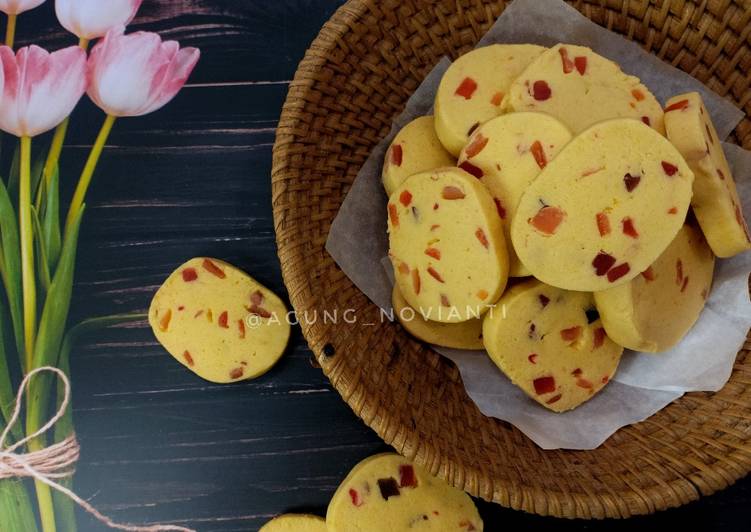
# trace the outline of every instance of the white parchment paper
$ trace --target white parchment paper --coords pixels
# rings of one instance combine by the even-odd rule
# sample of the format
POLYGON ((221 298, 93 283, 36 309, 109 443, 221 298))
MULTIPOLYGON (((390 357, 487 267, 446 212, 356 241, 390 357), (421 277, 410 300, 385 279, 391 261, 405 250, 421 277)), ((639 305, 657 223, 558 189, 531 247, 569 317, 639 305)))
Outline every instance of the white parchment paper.
MULTIPOLYGON (((525 396, 492 362, 484 352, 435 349, 458 365, 467 392, 483 413, 512 423, 543 448, 591 449, 597 447, 619 428, 645 419, 688 391, 715 391, 720 389, 729 377, 735 357, 751 324, 751 303, 748 296, 748 277, 751 270, 751 252, 732 259, 718 261, 712 293, 698 322, 684 340, 671 351, 658 355, 626 352, 613 382, 591 400, 573 411, 561 414, 552 413, 525 396)), ((618 62, 625 72, 638 76, 663 103, 674 94, 694 90, 701 92, 721 138, 725 138, 743 116, 742 112, 688 75, 664 63, 635 44, 593 23, 559 0, 515 0, 481 41, 480 45, 495 43, 532 43, 550 46, 560 42, 584 45, 618 62)), ((441 77, 451 62, 444 58, 434 68, 407 103, 405 110, 395 121, 390 134, 377 145, 363 166, 332 225, 325 248, 351 280, 379 307, 390 310, 392 282, 388 270, 381 265, 388 249, 386 226, 386 196, 380 178, 383 159, 387 148, 397 131, 411 119, 431 112, 434 95, 441 77)), ((751 153, 726 143, 725 148, 734 171, 746 216, 751 215, 751 153)))

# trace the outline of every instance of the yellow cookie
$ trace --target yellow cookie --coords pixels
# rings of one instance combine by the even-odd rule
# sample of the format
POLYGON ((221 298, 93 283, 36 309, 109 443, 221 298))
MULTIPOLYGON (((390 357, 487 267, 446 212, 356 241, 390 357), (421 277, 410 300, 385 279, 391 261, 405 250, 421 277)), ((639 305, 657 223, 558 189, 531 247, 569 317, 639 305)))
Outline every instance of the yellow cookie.
POLYGON ((475 350, 484 350, 482 339, 482 320, 478 318, 456 323, 442 323, 427 319, 418 312, 410 307, 402 295, 397 284, 395 284, 392 293, 392 303, 394 312, 401 325, 413 336, 428 343, 449 348, 475 350))
POLYGON ((246 274, 228 263, 213 259, 198 257, 190 260, 173 272, 154 295, 149 311, 149 322, 157 339, 173 357, 201 377, 212 382, 224 383, 257 377, 270 369, 284 352, 290 331, 284 304, 278 297, 246 274))
POLYGON ((515 251, 525 266, 542 282, 568 290, 599 291, 628 282, 655 261, 673 239, 683 224, 690 203, 693 174, 680 154, 665 138, 640 122, 632 119, 614 119, 597 124, 573 139, 546 167, 523 194, 512 222, 511 234, 515 251))
POLYGON ((402 294, 409 305, 431 320, 443 322, 459 322, 479 317, 501 294, 508 279, 508 256, 501 221, 489 192, 477 179, 458 168, 443 168, 409 177, 391 196, 388 205, 389 255, 393 264, 397 283, 402 294))
POLYGON ((735 183, 721 144, 713 124, 699 94, 695 92, 674 96, 669 100, 665 110, 665 124, 668 138, 682 154, 695 174, 692 205, 696 217, 715 255, 726 258, 751 249, 751 242, 747 225, 743 216, 735 183))
POLYGON ((559 44, 542 53, 511 85, 508 98, 503 104, 513 111, 539 111, 547 113, 559 119, 575 134, 584 130, 594 124, 607 119, 622 117, 640 120, 664 134, 663 112, 659 103, 647 88, 636 77, 625 74, 617 64, 585 47, 565 44, 559 44))
POLYGON ((638 351, 657 352, 666 350, 678 343, 695 323, 703 308, 711 287, 714 264, 714 256, 699 229, 685 224, 670 245, 652 265, 629 283, 593 294, 604 326, 610 338, 624 347, 638 351))
POLYGON ((285 514, 277 517, 266 523, 258 532, 327 532, 326 521, 322 518, 314 515, 304 514, 285 514))
POLYGON ((444 149, 435 133, 434 120, 432 116, 423 116, 412 121, 402 128, 395 137, 387 151, 383 166, 382 181, 388 196, 408 177, 417 173, 455 164, 455 159, 444 149))
POLYGON ((435 100, 436 131, 439 139, 450 153, 457 155, 466 143, 472 129, 482 123, 501 114, 502 101, 514 79, 536 58, 546 49, 535 45, 503 45, 495 44, 473 50, 457 59, 444 74, 438 89, 435 100))
POLYGON ((572 409, 588 400, 608 383, 616 371, 623 349, 608 338, 597 316, 592 295, 588 293, 561 290, 544 284, 536 280, 529 280, 508 290, 484 319, 483 334, 486 348, 493 362, 519 387, 530 397, 550 410, 561 412, 572 409))
POLYGON ((504 230, 509 249, 510 269, 509 275, 514 277, 527 276, 529 272, 518 259, 510 243, 510 223, 522 194, 541 171, 571 139, 571 134, 563 124, 548 114, 521 112, 501 116, 490 120, 479 127, 473 134, 469 142, 463 149, 459 157, 459 167, 480 179, 490 190, 501 218, 505 221, 504 230))
POLYGON ((410 532, 414 530, 449 532, 483 531, 483 523, 470 497, 465 493, 434 477, 397 454, 390 453, 376 455, 366 459, 355 466, 336 491, 328 507, 326 521, 329 532, 410 532))

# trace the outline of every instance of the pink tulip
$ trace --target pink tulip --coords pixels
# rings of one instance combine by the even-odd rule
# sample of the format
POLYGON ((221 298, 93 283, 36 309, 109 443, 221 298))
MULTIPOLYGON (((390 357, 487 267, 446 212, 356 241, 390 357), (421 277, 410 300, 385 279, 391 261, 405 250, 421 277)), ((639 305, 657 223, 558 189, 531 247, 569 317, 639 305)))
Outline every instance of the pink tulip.
POLYGON ((6 46, 0 47, 0 57, 4 80, 4 87, 0 104, 0 129, 18 136, 36 136, 55 127, 71 113, 86 89, 86 54, 78 45, 51 53, 37 46, 33 45, 20 49, 15 55, 12 49, 6 46))
POLYGON ((1 11, 9 15, 17 15, 26 11, 37 7, 42 4, 46 0, 0 0, 0 11, 1 11))
POLYGON ((144 115, 159 109, 170 101, 184 85, 199 59, 200 51, 195 48, 180 48, 177 41, 164 41, 155 33, 141 32, 125 35, 123 25, 109 31, 101 42, 94 47, 88 60, 88 74, 90 82, 88 93, 91 99, 109 115, 119 117, 144 115))
POLYGON ((89 40, 103 36, 111 29, 120 25, 126 25, 133 19, 143 0, 55 0, 55 7, 57 18, 63 27, 80 38, 89 40))

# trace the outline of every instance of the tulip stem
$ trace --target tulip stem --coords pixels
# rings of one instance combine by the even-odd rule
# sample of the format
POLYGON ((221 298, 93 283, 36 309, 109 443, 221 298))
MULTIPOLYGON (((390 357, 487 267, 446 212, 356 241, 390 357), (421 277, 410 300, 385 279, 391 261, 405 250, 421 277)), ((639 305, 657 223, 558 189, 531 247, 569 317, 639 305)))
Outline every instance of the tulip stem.
POLYGON ((79 47, 84 50, 87 50, 89 45, 89 39, 82 37, 79 40, 79 47))
POLYGON ((27 372, 33 369, 32 362, 36 324, 36 289, 35 282, 33 238, 31 212, 31 138, 24 136, 21 140, 19 193, 19 225, 21 245, 22 284, 23 294, 24 328, 24 337, 25 357, 27 372))
POLYGON ((108 114, 99 132, 94 145, 92 148, 82 173, 80 177, 67 215, 65 229, 65 235, 67 236, 82 207, 85 197, 96 167, 102 152, 117 117, 108 114))
POLYGON ((17 15, 13 14, 9 14, 7 22, 6 33, 5 44, 12 48, 14 44, 15 38, 17 15))

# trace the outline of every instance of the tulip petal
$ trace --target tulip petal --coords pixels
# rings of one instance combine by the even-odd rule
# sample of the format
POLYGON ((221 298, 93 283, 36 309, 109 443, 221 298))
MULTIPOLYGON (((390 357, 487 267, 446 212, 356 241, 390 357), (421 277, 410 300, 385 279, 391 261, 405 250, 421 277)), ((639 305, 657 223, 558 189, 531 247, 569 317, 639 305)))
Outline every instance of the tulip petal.
POLYGON ((17 15, 26 11, 37 7, 42 4, 45 0, 0 0, 0 11, 1 11, 9 15, 17 15))
POLYGON ((84 38, 89 40, 103 36, 111 29, 120 25, 126 25, 132 20, 140 7, 143 0, 56 0, 55 8, 58 19, 63 27, 80 38, 84 38))

